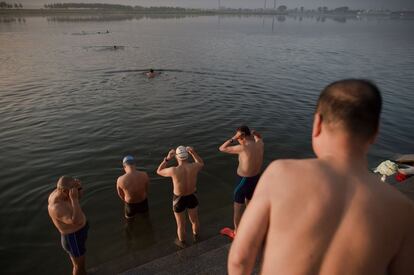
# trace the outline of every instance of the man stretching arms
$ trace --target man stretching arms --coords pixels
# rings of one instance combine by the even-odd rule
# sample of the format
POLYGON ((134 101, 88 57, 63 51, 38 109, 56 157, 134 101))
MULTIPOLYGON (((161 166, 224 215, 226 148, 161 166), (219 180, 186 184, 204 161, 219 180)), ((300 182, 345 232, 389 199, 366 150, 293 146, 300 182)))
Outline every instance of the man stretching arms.
POLYGON ((304 160, 283 160, 273 162, 262 175, 253 198, 243 217, 237 234, 230 251, 228 263, 229 274, 251 274, 259 250, 263 247, 263 254, 261 270, 262 274, 319 274, 323 275, 340 274, 364 275, 369 274, 414 274, 414 262, 411 257, 414 253, 414 204, 392 187, 380 182, 378 178, 367 169, 367 153, 378 132, 379 120, 382 102, 380 93, 377 87, 369 81, 352 79, 335 82, 325 88, 320 95, 314 117, 312 137, 312 145, 317 158, 304 160))
POLYGON ((80 181, 71 177, 63 176, 57 181, 57 188, 49 195, 48 204, 48 208, 49 216, 61 235, 61 243, 63 248, 69 255, 73 265, 73 275, 86 274, 85 261, 85 254, 86 250, 85 245, 89 227, 84 214, 79 203, 79 199, 82 189, 80 181))
POLYGON ((238 227, 243 211, 243 206, 247 204, 252 197, 257 183, 260 177, 261 169, 263 161, 264 145, 262 138, 257 132, 250 132, 250 129, 246 126, 241 126, 236 130, 236 134, 229 140, 225 141, 219 148, 220 151, 231 154, 238 154, 239 163, 237 171, 237 181, 234 193, 234 213, 233 217, 234 225, 234 232, 230 232, 226 233, 233 238, 238 228, 238 227), (238 141, 239 145, 232 145, 234 141, 238 141))
POLYGON ((149 178, 146 172, 136 171, 136 162, 134 157, 130 155, 123 157, 123 166, 125 174, 119 177, 117 181, 117 191, 119 196, 124 203, 125 218, 130 219, 134 217, 138 213, 144 213, 148 212, 148 200, 147 198, 148 194, 149 178))
POLYGON ((171 177, 173 182, 173 209, 177 224, 178 245, 182 247, 185 246, 185 225, 186 221, 185 210, 188 209, 188 214, 192 227, 194 241, 198 240, 199 233, 198 204, 198 200, 196 194, 197 175, 204 165, 203 161, 192 147, 179 146, 175 151, 172 149, 158 167, 157 172, 160 176, 167 177, 171 177), (177 166, 167 168, 167 164, 174 156, 176 157, 178 164, 177 166), (194 161, 193 163, 188 163, 188 153, 193 157, 194 161))

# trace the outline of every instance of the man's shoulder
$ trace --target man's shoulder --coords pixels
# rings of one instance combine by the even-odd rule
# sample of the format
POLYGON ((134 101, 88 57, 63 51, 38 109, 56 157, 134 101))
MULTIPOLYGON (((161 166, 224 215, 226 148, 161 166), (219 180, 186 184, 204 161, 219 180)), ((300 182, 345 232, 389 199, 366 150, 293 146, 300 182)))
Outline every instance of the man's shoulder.
POLYGON ((279 159, 281 160, 276 160, 271 163, 268 167, 269 172, 278 173, 291 173, 295 175, 296 175, 301 172, 306 171, 310 169, 314 169, 321 168, 321 162, 316 159, 279 159))
POLYGON ((55 190, 49 195, 48 200, 48 208, 53 208, 57 206, 55 205, 58 205, 60 201, 57 197, 56 194, 56 190, 55 190))
POLYGON ((140 172, 142 173, 142 176, 143 174, 145 178, 149 179, 149 175, 148 172, 144 171, 140 172))
POLYGON ((141 181, 147 181, 145 180, 149 179, 148 173, 144 171, 136 171, 136 172, 135 176, 136 180, 141 181))
POLYGON ((314 180, 315 178, 320 177, 322 173, 317 170, 321 170, 319 162, 317 159, 283 159, 281 160, 275 160, 268 166, 263 174, 263 180, 266 181, 272 182, 272 185, 276 186, 280 184, 289 187, 299 187, 305 184, 308 184, 309 181, 319 182, 314 180))
POLYGON ((126 176, 126 174, 119 176, 117 180, 117 182, 119 182, 123 180, 126 176))

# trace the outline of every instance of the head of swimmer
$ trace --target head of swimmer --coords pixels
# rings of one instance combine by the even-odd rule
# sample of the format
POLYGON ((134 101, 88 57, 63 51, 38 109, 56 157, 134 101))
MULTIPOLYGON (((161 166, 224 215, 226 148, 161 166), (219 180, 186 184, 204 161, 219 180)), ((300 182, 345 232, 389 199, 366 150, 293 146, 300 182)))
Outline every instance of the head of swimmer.
POLYGON ((251 137, 251 133, 249 127, 245 125, 242 125, 236 129, 236 138, 239 143, 242 144, 246 141, 245 140, 251 137))
POLYGON ((124 157, 122 161, 123 167, 125 172, 127 173, 136 169, 136 161, 133 155, 128 155, 124 157))
POLYGON ((81 197, 82 193, 82 187, 81 182, 79 179, 69 176, 61 176, 58 181, 57 184, 57 190, 58 190, 64 194, 69 197, 69 191, 72 189, 76 189, 78 193, 79 197, 81 197))

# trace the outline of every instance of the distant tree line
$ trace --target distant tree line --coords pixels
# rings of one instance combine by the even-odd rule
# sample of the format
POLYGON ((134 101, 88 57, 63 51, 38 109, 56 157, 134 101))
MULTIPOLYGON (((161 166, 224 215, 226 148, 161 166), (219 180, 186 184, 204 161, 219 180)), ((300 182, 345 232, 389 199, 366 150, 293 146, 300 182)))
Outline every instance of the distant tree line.
POLYGON ((176 7, 151 7, 133 6, 114 4, 91 3, 53 3, 51 4, 45 4, 43 8, 50 9, 91 9, 124 10, 128 10, 132 11, 135 10, 139 11, 140 10, 163 11, 168 10, 177 12, 188 11, 188 9, 176 7))
POLYGON ((23 8, 23 5, 20 3, 14 3, 14 4, 5 2, 1 1, 3 2, 0 2, 0 8, 3 9, 10 9, 14 8, 16 9, 23 8))

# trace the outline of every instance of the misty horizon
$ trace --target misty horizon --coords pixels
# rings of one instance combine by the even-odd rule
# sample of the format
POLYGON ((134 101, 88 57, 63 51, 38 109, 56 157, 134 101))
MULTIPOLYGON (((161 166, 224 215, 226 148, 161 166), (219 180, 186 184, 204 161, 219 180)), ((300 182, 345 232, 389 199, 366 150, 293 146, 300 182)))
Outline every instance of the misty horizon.
MULTIPOLYGON (((9 0, 8 3, 22 3, 25 8, 42 8, 44 4, 61 3, 95 3, 118 4, 134 6, 143 6, 147 7, 154 6, 169 6, 189 8, 195 8, 208 9, 217 8, 220 2, 221 7, 234 8, 247 8, 251 9, 264 7, 265 3, 267 8, 273 8, 274 4, 274 0, 259 0, 255 1, 247 0, 121 0, 117 1, 113 0, 85 0, 81 1, 71 0, 52 1, 38 0, 9 0)), ((316 8, 322 6, 326 6, 329 8, 334 8, 342 6, 347 6, 353 9, 371 9, 414 10, 414 1, 406 0, 396 0, 392 1, 384 0, 367 0, 363 1, 353 0, 284 0, 286 1, 276 0, 276 6, 285 5, 290 9, 297 8, 302 6, 308 9, 316 8)))

